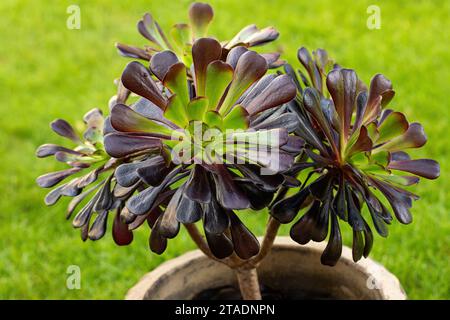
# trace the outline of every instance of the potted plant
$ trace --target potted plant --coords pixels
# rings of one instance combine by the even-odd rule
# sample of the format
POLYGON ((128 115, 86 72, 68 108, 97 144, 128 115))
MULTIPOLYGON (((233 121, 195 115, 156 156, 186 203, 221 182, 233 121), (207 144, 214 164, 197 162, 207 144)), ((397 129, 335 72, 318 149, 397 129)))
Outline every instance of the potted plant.
POLYGON ((112 231, 114 241, 119 245, 129 245, 133 239, 133 231, 145 224, 150 227, 149 247, 155 254, 162 254, 183 225, 204 256, 192 252, 164 265, 148 275, 129 293, 128 298, 239 298, 250 299, 295 297, 372 298, 404 298, 397 280, 382 267, 368 260, 359 265, 348 264, 349 256, 355 261, 369 254, 373 240, 371 228, 361 212, 366 204, 375 230, 382 236, 387 236, 387 225, 392 219, 387 203, 391 206, 396 217, 402 223, 412 222, 408 209, 417 196, 403 188, 418 182, 418 176, 433 179, 439 176, 439 164, 429 159, 411 160, 404 149, 421 147, 427 140, 419 123, 409 124, 403 114, 385 108, 394 95, 390 81, 381 75, 375 75, 368 89, 357 77, 355 71, 334 64, 323 49, 312 54, 302 47, 297 54, 306 72, 296 71, 275 53, 258 54, 248 48, 275 40, 279 33, 273 28, 260 29, 252 25, 243 29, 230 41, 220 42, 207 36, 208 25, 213 17, 213 10, 208 4, 194 3, 189 9, 190 25, 176 24, 167 37, 149 13, 138 22, 138 31, 152 43, 143 48, 122 44, 116 45, 122 55, 141 60, 129 62, 117 84, 117 94, 109 101, 110 113, 105 119, 98 108, 85 115, 86 130, 81 138, 65 120, 56 120, 50 125, 56 133, 73 141, 76 147, 70 148, 49 144, 38 147, 38 157, 54 156, 58 160, 66 163, 72 168, 38 177, 38 185, 47 188, 58 186, 46 196, 45 202, 50 206, 63 196, 74 197, 68 207, 67 219, 80 207, 72 222, 81 231, 82 239, 98 240, 106 233, 109 212, 114 212, 112 231), (244 209, 261 210, 266 208, 270 211, 266 232, 260 242, 241 220, 244 209), (295 246, 282 238, 274 248, 274 242, 280 225, 293 222, 301 210, 306 211, 291 227, 291 239, 301 244, 329 240, 326 245, 295 246), (348 223, 353 230, 353 248, 343 250, 339 223, 348 223), (366 290, 369 275, 376 278, 378 290, 373 294, 366 290), (231 290, 237 280, 240 292, 231 290), (319 266, 319 254, 321 263, 335 268, 319 266), (71 181, 58 184, 70 176, 71 181), (283 70, 269 71, 283 66, 283 70))

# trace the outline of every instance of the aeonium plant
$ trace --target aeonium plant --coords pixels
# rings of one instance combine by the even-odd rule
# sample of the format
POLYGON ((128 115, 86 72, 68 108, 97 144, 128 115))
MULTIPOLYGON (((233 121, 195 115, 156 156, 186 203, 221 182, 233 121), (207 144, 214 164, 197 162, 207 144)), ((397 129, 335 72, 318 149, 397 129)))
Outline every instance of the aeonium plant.
POLYGON ((279 35, 272 27, 260 30, 253 25, 245 28, 230 41, 220 42, 207 36, 207 27, 213 16, 212 9, 208 4, 194 3, 189 10, 191 25, 175 25, 168 38, 148 13, 138 24, 138 30, 151 44, 143 49, 124 45, 117 46, 121 54, 144 61, 129 62, 117 84, 117 94, 109 101, 110 113, 106 118, 99 109, 92 110, 84 118, 86 129, 82 137, 65 120, 57 120, 50 125, 56 133, 72 141, 71 148, 50 144, 41 146, 36 153, 40 157, 54 156, 57 160, 67 163, 71 168, 38 177, 37 182, 43 188, 55 187, 45 199, 50 206, 63 196, 74 197, 68 207, 68 219, 79 207, 72 224, 81 229, 82 239, 98 240, 106 233, 109 213, 115 211, 112 229, 114 241, 119 245, 129 245, 133 239, 133 230, 145 225, 150 228, 149 247, 155 254, 162 254, 184 226, 196 245, 210 258, 226 265, 236 271, 243 299, 261 299, 256 268, 271 249, 280 225, 293 222, 303 209, 305 213, 292 224, 290 235, 299 244, 329 239, 321 260, 323 264, 335 265, 341 255, 342 241, 340 225, 347 222, 353 230, 353 257, 355 261, 369 254, 373 241, 371 223, 380 235, 387 236, 387 226, 393 218, 391 211, 401 223, 411 223, 410 206, 418 197, 407 189, 422 177, 433 179, 439 177, 439 165, 431 159, 412 160, 405 150, 424 146, 426 139, 421 124, 408 122, 403 114, 386 108, 394 95, 391 82, 381 75, 375 75, 368 89, 352 70, 342 68, 330 59, 325 51, 320 49, 311 54, 303 47, 297 55, 305 71, 295 70, 289 65, 284 65, 284 72, 270 73, 268 69, 282 65, 278 54, 258 54, 248 48, 275 40, 279 35), (243 222, 247 210, 266 209, 271 211, 262 244, 243 222))
POLYGON ((357 76, 354 70, 341 68, 330 59, 325 50, 319 49, 311 55, 304 47, 298 51, 298 57, 307 72, 297 72, 287 64, 284 70, 294 78, 298 88, 297 98, 289 103, 289 109, 299 117, 299 127, 294 132, 305 141, 305 152, 310 160, 304 161, 300 159, 294 166, 294 177, 303 170, 307 172, 305 181, 296 192, 274 203, 271 209, 272 216, 280 223, 291 223, 303 208, 306 212, 291 226, 290 233, 293 240, 301 244, 311 241, 321 242, 329 236, 328 243, 321 257, 321 263, 332 266, 337 263, 342 251, 341 223, 348 223, 353 231, 352 253, 355 263, 363 256, 368 256, 373 244, 373 235, 368 221, 369 217, 377 233, 383 237, 388 235, 387 225, 393 220, 392 211, 399 222, 405 224, 411 223, 412 219, 409 209, 418 197, 407 188, 419 182, 419 178, 436 179, 440 172, 438 163, 430 159, 412 159, 406 150, 423 147, 427 140, 423 127, 417 122, 409 123, 403 113, 387 108, 394 96, 391 82, 381 74, 374 75, 368 89, 357 76), (364 212, 365 205, 368 212, 364 212))

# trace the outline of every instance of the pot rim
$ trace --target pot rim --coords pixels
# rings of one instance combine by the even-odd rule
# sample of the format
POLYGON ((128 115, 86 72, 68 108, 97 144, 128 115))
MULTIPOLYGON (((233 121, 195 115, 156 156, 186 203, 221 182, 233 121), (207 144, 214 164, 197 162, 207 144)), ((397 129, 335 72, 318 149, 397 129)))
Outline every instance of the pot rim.
MULTIPOLYGON (((352 251, 348 246, 343 246, 341 258, 338 263, 346 267, 351 267, 352 270, 367 276, 367 286, 370 285, 369 281, 376 285, 378 291, 381 299, 390 300, 403 300, 407 299, 406 294, 396 276, 387 270, 384 266, 370 258, 364 258, 355 263, 352 258, 352 251)), ((150 288, 156 287, 164 283, 165 280, 173 274, 182 270, 189 265, 195 262, 204 261, 209 261, 214 264, 218 263, 208 258, 198 249, 196 249, 164 262, 150 272, 144 275, 127 293, 125 297, 126 300, 140 300, 145 299, 150 288)), ((273 247, 276 251, 289 250, 303 251, 307 255, 308 253, 317 255, 325 249, 327 242, 310 242, 305 245, 300 245, 287 236, 278 236, 275 241, 273 247)))

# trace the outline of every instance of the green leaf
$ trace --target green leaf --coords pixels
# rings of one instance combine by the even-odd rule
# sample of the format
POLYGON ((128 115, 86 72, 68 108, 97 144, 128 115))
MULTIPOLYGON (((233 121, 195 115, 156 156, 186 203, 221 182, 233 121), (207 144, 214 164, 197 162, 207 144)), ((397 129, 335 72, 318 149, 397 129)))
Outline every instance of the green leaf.
POLYGON ((210 63, 207 68, 206 83, 206 87, 205 91, 210 103, 209 110, 215 110, 219 103, 221 98, 231 81, 233 77, 233 70, 231 66, 223 61, 218 60, 210 63))
POLYGON ((370 156, 370 162, 373 163, 380 165, 383 167, 387 167, 387 166, 389 162, 389 152, 385 151, 381 151, 370 156))
POLYGON ((191 44, 192 34, 189 25, 185 24, 177 24, 172 27, 170 32, 173 40, 178 50, 182 53, 186 52, 188 50, 186 50, 191 44))
POLYGON ((173 65, 169 68, 165 77, 164 76, 163 84, 175 95, 170 98, 169 104, 164 113, 165 117, 181 127, 185 127, 189 121, 186 108, 189 103, 189 95, 187 85, 186 68, 184 64, 180 62, 173 65))
POLYGON ((248 128, 249 124, 248 113, 245 108, 240 105, 237 105, 224 117, 223 122, 223 127, 226 129, 242 129, 244 130, 248 128))
POLYGON ((204 120, 207 125, 212 128, 214 127, 218 128, 222 130, 223 126, 223 121, 222 117, 218 112, 214 111, 207 111, 205 115, 204 120))
POLYGON ((186 110, 186 107, 179 97, 177 95, 173 95, 169 100, 169 104, 164 112, 164 117, 168 119, 174 123, 178 126, 182 128, 186 127, 187 124, 188 126, 189 121, 186 110))
POLYGON ((190 101, 187 108, 189 121, 203 121, 206 113, 208 109, 209 102, 207 98, 205 97, 197 97, 190 101))
POLYGON ((377 143, 381 143, 387 141, 404 133, 408 129, 409 125, 405 117, 402 113, 398 112, 391 112, 386 118, 380 125, 378 128, 379 135, 377 143))

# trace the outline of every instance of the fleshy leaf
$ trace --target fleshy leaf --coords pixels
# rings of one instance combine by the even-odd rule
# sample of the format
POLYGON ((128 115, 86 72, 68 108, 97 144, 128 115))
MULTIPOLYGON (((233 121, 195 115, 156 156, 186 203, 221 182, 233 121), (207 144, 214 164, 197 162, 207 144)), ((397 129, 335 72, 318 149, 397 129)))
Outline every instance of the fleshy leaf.
POLYGON ((36 182, 40 187, 45 188, 53 187, 54 186, 66 178, 80 171, 80 169, 78 168, 72 168, 65 170, 51 173, 43 175, 37 178, 36 182))
POLYGON ((205 96, 205 92, 207 69, 208 65, 212 62, 221 58, 222 50, 220 43, 215 40, 211 38, 200 38, 193 44, 192 51, 192 55, 194 64, 195 80, 195 84, 196 92, 197 96, 205 96))
POLYGON ((56 120, 55 120, 50 124, 53 131, 59 135, 63 137, 67 138, 79 144, 80 140, 80 139, 71 125, 66 121, 62 119, 58 119, 56 120))
POLYGON ((408 172, 428 179, 435 179, 439 177, 440 173, 440 169, 439 165, 436 161, 429 159, 418 159, 416 160, 405 160, 391 161, 388 166, 388 169, 397 170, 408 172))
POLYGON ((155 76, 162 82, 167 73, 170 67, 177 63, 178 63, 178 58, 174 52, 167 50, 157 53, 151 58, 150 63, 150 69, 155 76))
POLYGON ((204 118, 205 123, 211 128, 215 127, 221 130, 223 127, 223 121, 222 117, 218 112, 214 111, 207 111, 204 118))
POLYGON ((281 200, 274 205, 271 210, 271 215, 281 223, 285 224, 291 222, 295 218, 302 207, 305 203, 306 200, 310 194, 308 189, 303 189, 295 194, 282 200, 281 200))
POLYGON ((153 133, 157 136, 161 136, 170 137, 172 133, 172 130, 145 117, 134 111, 130 108, 125 105, 121 104, 117 104, 112 108, 111 113, 111 123, 114 128, 119 131, 124 132, 147 133, 153 133))
POLYGON ((230 225, 231 236, 235 252, 240 258, 246 260, 258 254, 260 247, 258 240, 256 238, 244 224, 240 220, 234 212, 230 211, 229 214, 231 224, 230 225))
POLYGON ((189 11, 189 16, 193 30, 194 36, 196 38, 206 37, 207 33, 209 24, 213 18, 214 14, 212 7, 206 3, 195 2, 190 6, 189 11))
POLYGON ((114 242, 118 245, 121 246, 125 246, 129 244, 133 241, 133 234, 128 228, 128 226, 121 221, 119 211, 115 214, 115 218, 113 224, 112 233, 114 242))
POLYGON ((141 59, 149 61, 151 58, 151 54, 145 50, 140 48, 120 43, 116 43, 115 45, 119 54, 125 57, 128 57, 137 59, 141 59))
POLYGON ((233 253, 233 244, 231 240, 224 234, 216 234, 210 233, 205 230, 205 233, 208 245, 212 253, 215 257, 219 259, 223 259, 229 256, 233 253))
POLYGON ((271 27, 267 27, 263 29, 258 29, 256 25, 252 24, 245 27, 238 32, 233 39, 228 42, 225 47, 228 49, 230 49, 238 45, 242 44, 250 47, 264 44, 275 40, 278 38, 279 34, 275 28, 271 27))
POLYGON ((233 107, 233 109, 224 117, 223 121, 223 125, 224 129, 240 129, 244 130, 248 128, 249 124, 248 116, 249 116, 247 110, 243 107, 239 105, 237 105, 233 107))
POLYGON ((158 229, 161 235, 165 238, 171 239, 175 237, 178 233, 180 228, 180 224, 176 218, 177 212, 177 208, 179 204, 181 197, 183 194, 183 188, 179 188, 172 197, 169 202, 166 209, 163 214, 159 219, 160 220, 158 229))
POLYGON ((206 85, 205 94, 209 101, 209 110, 216 110, 222 97, 231 81, 233 77, 233 68, 229 64, 219 60, 211 62, 207 67, 206 74, 206 85))
POLYGON ((101 239, 104 235, 106 231, 107 223, 108 211, 103 211, 97 216, 89 230, 88 236, 90 240, 94 240, 93 241, 101 239))
POLYGON ((118 133, 112 133, 105 136, 105 149, 107 153, 111 156, 116 158, 120 158, 137 152, 147 150, 149 153, 155 151, 161 150, 162 146, 161 140, 156 138, 144 136, 134 136, 118 133))
POLYGON ((236 66, 232 81, 229 88, 226 96, 220 108, 220 112, 222 115, 227 114, 233 105, 238 99, 251 85, 262 77, 266 72, 268 67, 264 58, 255 52, 251 51, 243 53, 240 57, 236 66))
POLYGON ((219 202, 224 208, 232 210, 235 209, 243 209, 248 208, 250 204, 245 194, 234 182, 231 175, 224 165, 215 165, 213 176, 216 188, 217 194, 217 198, 219 202))
POLYGON ((184 194, 181 198, 177 208, 177 216, 176 214, 177 219, 180 223, 187 224, 194 223, 198 221, 202 218, 203 212, 200 204, 197 202, 190 199, 184 194))
POLYGON ((405 117, 402 113, 398 112, 391 112, 378 127, 379 137, 378 135, 377 143, 381 143, 385 142, 402 134, 408 129, 409 125, 405 117))
POLYGON ((294 83, 291 78, 287 75, 280 75, 271 81, 269 85, 254 99, 243 105, 247 110, 250 115, 254 115, 261 112, 281 105, 293 99, 296 95, 297 91, 294 83))
POLYGON ((379 150, 386 150, 392 152, 401 151, 408 148, 417 148, 421 147, 426 143, 427 139, 423 128, 421 124, 417 123, 412 123, 404 134, 401 135, 392 139, 380 147, 379 150))
POLYGON ((208 177, 206 171, 201 165, 197 164, 192 170, 186 185, 184 192, 188 198, 194 201, 202 203, 209 203, 211 199, 211 191, 208 177))
POLYGON ((189 102, 187 109, 188 116, 190 121, 203 121, 205 117, 205 113, 207 112, 209 103, 208 99, 205 97, 196 97, 189 102))
POLYGON ((331 228, 330 235, 327 246, 322 254, 321 259, 321 263, 325 265, 334 266, 340 258, 342 251, 342 239, 338 222, 336 217, 333 213, 331 216, 331 228))
POLYGON ((358 78, 353 70, 349 69, 337 69, 339 70, 334 70, 329 73, 326 81, 328 89, 333 99, 336 111, 339 116, 342 133, 341 134, 345 142, 348 139, 353 111, 356 103, 357 85, 358 78))
POLYGON ((208 203, 202 205, 204 214, 204 224, 205 232, 212 234, 220 234, 224 232, 229 227, 230 221, 228 216, 223 207, 219 205, 217 201, 213 200, 208 203))
POLYGON ((163 96, 152 78, 150 73, 148 69, 140 63, 135 61, 131 61, 125 68, 122 74, 121 80, 124 86, 131 91, 149 100, 164 111, 167 105, 167 100, 163 96))
POLYGON ((150 41, 159 46, 163 49, 170 49, 170 45, 167 40, 160 27, 149 13, 146 13, 143 17, 138 23, 137 27, 141 35, 150 41))

